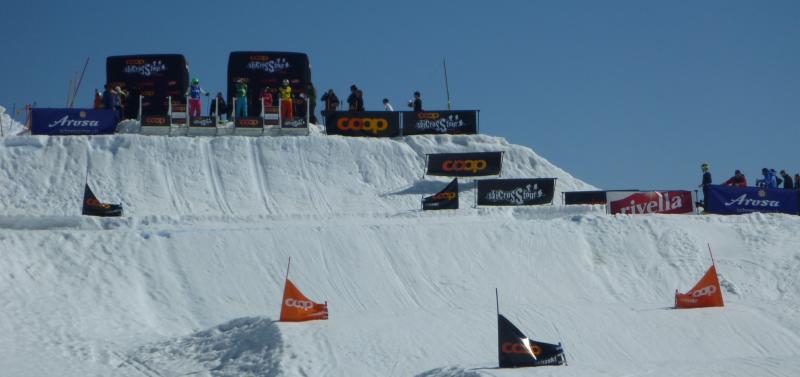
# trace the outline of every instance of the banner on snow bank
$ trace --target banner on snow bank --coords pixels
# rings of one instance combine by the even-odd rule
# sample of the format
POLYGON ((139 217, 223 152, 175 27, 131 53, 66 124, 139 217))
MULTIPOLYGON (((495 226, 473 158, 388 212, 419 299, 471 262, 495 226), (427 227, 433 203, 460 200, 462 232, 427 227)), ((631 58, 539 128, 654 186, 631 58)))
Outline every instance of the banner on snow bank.
POLYGON ((623 191, 617 192, 607 192, 607 209, 610 214, 644 214, 651 213, 674 214, 691 213, 695 211, 693 193, 689 191, 647 191, 643 192, 623 191))
POLYGON ((601 204, 605 205, 607 202, 607 198, 606 194, 609 192, 623 191, 630 192, 637 192, 640 190, 634 189, 629 189, 625 190, 598 190, 582 191, 564 192, 564 205, 571 205, 594 204, 601 204))
POLYGON ((480 176, 499 175, 502 168, 502 152, 478 152, 474 153, 462 153, 428 154, 427 175, 442 176, 480 176))
POLYGON ((800 211, 799 202, 800 190, 770 189, 751 187, 737 187, 718 185, 710 185, 708 192, 709 196, 706 200, 707 208, 705 210, 710 213, 723 214, 736 214, 756 212, 777 212, 797 215, 800 211))
POLYGON ((32 111, 32 126, 31 133, 35 135, 79 135, 102 134, 114 134, 116 126, 116 116, 114 111, 110 110, 78 109, 48 108, 34 108, 32 111))
POLYGON ((326 133, 330 135, 379 137, 393 137, 400 136, 400 112, 392 112, 370 111, 368 112, 333 112, 327 115, 326 120, 326 133))
POLYGON ((542 178, 538 179, 495 179, 481 180, 477 182, 478 195, 477 200, 478 205, 493 206, 511 206, 534 205, 551 204, 553 199, 555 188, 555 178, 542 178))
POLYGON ((423 210, 457 209, 459 204, 458 191, 458 181, 455 177, 446 187, 435 195, 423 198, 422 202, 423 210))
POLYGON ((468 111, 440 111, 406 112, 403 113, 403 135, 434 134, 476 134, 478 129, 478 110, 470 110, 468 111))

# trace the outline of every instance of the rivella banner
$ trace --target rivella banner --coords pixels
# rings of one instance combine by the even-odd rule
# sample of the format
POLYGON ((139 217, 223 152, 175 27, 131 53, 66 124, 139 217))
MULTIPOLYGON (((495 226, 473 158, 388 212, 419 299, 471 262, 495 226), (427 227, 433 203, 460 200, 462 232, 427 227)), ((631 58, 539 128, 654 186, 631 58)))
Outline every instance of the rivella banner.
POLYGON ((737 214, 757 212, 776 212, 796 215, 800 213, 799 203, 800 199, 800 190, 774 189, 751 187, 738 187, 718 185, 710 185, 708 192, 709 196, 706 200, 706 212, 720 214, 737 214))
POLYGON ((413 112, 403 112, 403 135, 434 134, 476 134, 478 129, 478 110, 470 110, 468 111, 435 111, 413 112))
POLYGON ((338 111, 327 114, 326 121, 326 133, 330 135, 378 137, 393 137, 400 136, 400 112, 379 111, 357 112, 342 112, 338 111))
POLYGON ((502 152, 477 152, 473 153, 460 153, 428 154, 427 175, 440 176, 461 176, 465 177, 474 176, 481 176, 500 175, 502 168, 502 152))
POLYGON ((627 191, 618 191, 614 192, 607 192, 607 209, 610 214, 646 214, 650 213, 673 214, 680 214, 691 213, 695 211, 695 202, 693 193, 690 191, 645 191, 641 192, 627 191))
POLYGON ((31 115, 31 133, 35 135, 81 135, 104 134, 114 134, 116 127, 116 113, 112 110, 77 109, 55 108, 33 108, 31 115))
POLYGON ((535 179, 490 179, 477 181, 477 201, 478 205, 491 206, 512 206, 535 205, 551 204, 554 196, 556 178, 537 178, 535 179))

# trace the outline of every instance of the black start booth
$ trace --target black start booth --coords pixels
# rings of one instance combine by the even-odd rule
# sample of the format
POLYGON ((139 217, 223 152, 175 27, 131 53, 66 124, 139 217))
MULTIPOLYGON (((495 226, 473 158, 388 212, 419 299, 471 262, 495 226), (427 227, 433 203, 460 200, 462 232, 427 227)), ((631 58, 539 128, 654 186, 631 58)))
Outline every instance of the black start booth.
MULTIPOLYGON (((273 104, 263 104, 266 108, 278 106, 279 96, 278 90, 285 78, 289 80, 292 91, 294 113, 296 118, 306 117, 306 103, 305 94, 311 81, 310 65, 307 55, 303 53, 285 52, 273 52, 239 51, 230 53, 228 65, 227 94, 228 103, 233 107, 233 99, 236 94, 236 82, 241 79, 247 84, 248 116, 262 115, 261 99, 262 90, 268 86, 273 98, 273 104)), ((231 108, 230 112, 235 112, 235 108, 231 108)))
POLYGON ((143 96, 142 101, 142 115, 166 115, 169 109, 167 97, 172 97, 173 106, 185 107, 185 96, 189 83, 189 71, 184 56, 179 54, 154 54, 150 55, 109 56, 106 63, 107 77, 106 81, 113 89, 118 86, 128 93, 123 102, 125 119, 137 118, 139 113, 139 95, 143 96))

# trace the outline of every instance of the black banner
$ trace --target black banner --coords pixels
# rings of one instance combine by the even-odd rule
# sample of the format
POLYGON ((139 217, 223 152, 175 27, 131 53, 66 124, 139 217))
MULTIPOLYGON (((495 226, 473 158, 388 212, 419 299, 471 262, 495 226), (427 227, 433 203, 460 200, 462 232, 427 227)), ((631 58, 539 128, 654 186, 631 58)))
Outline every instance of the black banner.
POLYGON ((264 125, 262 117, 246 117, 242 118, 235 118, 235 128, 244 128, 248 129, 259 128, 263 128, 264 125))
POLYGON ((435 195, 423 198, 422 202, 423 210, 457 209, 459 205, 458 186, 458 181, 455 177, 445 188, 435 195))
POLYGON ((165 115, 148 115, 143 117, 141 123, 141 127, 170 127, 170 122, 169 117, 165 115))
POLYGON ((574 192, 564 192, 564 204, 567 205, 592 204, 606 204, 606 191, 576 191, 574 192))
POLYGON ((282 123, 281 128, 307 128, 308 124, 307 120, 304 116, 302 117, 295 117, 294 119, 288 120, 283 120, 283 125, 282 123))
POLYGON ((91 216, 110 217, 118 217, 122 215, 122 208, 121 204, 109 204, 100 202, 93 193, 87 183, 85 187, 82 211, 83 215, 91 216))
POLYGON ((444 176, 480 176, 499 175, 502 168, 502 152, 478 152, 474 153, 462 153, 428 154, 427 175, 444 176))
POLYGON ((189 126, 195 128, 212 128, 216 127, 215 117, 200 116, 200 117, 191 118, 189 126))
POLYGON ((171 96, 174 102, 185 103, 184 96, 189 84, 189 73, 184 56, 179 54, 163 54, 159 55, 147 55, 113 56, 107 58, 106 66, 107 74, 106 82, 114 89, 118 86, 127 93, 123 103, 125 119, 132 119, 137 117, 139 108, 139 95, 144 96, 142 104, 142 113, 149 115, 166 115, 168 108, 167 96, 171 96))
POLYGON ((469 111, 436 111, 414 112, 403 112, 403 135, 432 134, 476 134, 478 129, 478 110, 471 110, 469 111))
POLYGON ((356 136, 379 137, 395 137, 400 135, 400 112, 376 111, 370 111, 368 112, 332 112, 326 116, 326 131, 328 135, 356 136))
POLYGON ((490 179, 477 181, 477 199, 478 205, 495 206, 511 206, 534 205, 551 204, 553 199, 555 190, 555 178, 540 178, 536 179, 490 179))
POLYGON ((527 337, 503 315, 498 314, 498 359, 500 368, 524 367, 554 365, 560 365, 565 364, 566 360, 562 346, 559 344, 551 344, 532 340, 527 337))
MULTIPOLYGON (((262 51, 239 51, 230 53, 228 62, 227 95, 228 103, 232 103, 232 99, 236 94, 236 83, 240 78, 246 83, 247 87, 248 110, 250 115, 261 115, 261 93, 267 86, 272 94, 274 103, 265 106, 277 105, 279 95, 278 90, 284 79, 289 80, 293 98, 299 99, 301 93, 306 93, 308 85, 311 81, 310 63, 307 55, 303 53, 262 51)), ((305 114, 305 104, 300 105, 299 101, 293 101, 294 114, 305 114)))

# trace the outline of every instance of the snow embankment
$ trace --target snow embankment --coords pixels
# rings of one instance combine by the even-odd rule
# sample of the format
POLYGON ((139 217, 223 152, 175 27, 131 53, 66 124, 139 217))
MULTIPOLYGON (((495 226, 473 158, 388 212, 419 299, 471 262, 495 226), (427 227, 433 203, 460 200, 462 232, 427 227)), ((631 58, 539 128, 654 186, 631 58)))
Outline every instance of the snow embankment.
POLYGON ((600 206, 545 206, 533 208, 471 208, 469 198, 462 198, 462 210, 427 213, 419 211, 419 196, 437 191, 447 179, 422 178, 425 152, 506 150, 504 177, 558 177, 558 191, 591 188, 522 147, 488 136, 440 136, 383 140, 317 136, 277 138, 185 138, 114 136, 110 137, 16 137, 0 142, 0 198, 0 246, 0 334, 0 371, 22 377, 57 374, 65 376, 403 376, 450 377, 548 375, 748 376, 759 375, 795 376, 800 374, 800 238, 798 217, 778 214, 734 216, 606 215, 600 206), (500 288, 500 310, 529 336, 547 342, 563 342, 571 366, 498 371, 494 287, 500 288), (671 311, 674 289, 689 289, 708 267, 707 242, 714 247, 726 308, 671 311), (287 258, 293 257, 291 278, 310 299, 329 302, 330 320, 305 323, 271 323, 278 315, 287 258), (91 160, 95 192, 108 201, 120 199, 126 204, 126 218, 93 219, 76 216, 87 160, 91 160))
POLYGON ((2 133, 0 133, 0 136, 14 136, 23 133, 25 130, 25 126, 12 118, 12 116, 6 113, 7 110, 2 106, 0 106, 0 126, 2 129, 2 133))

